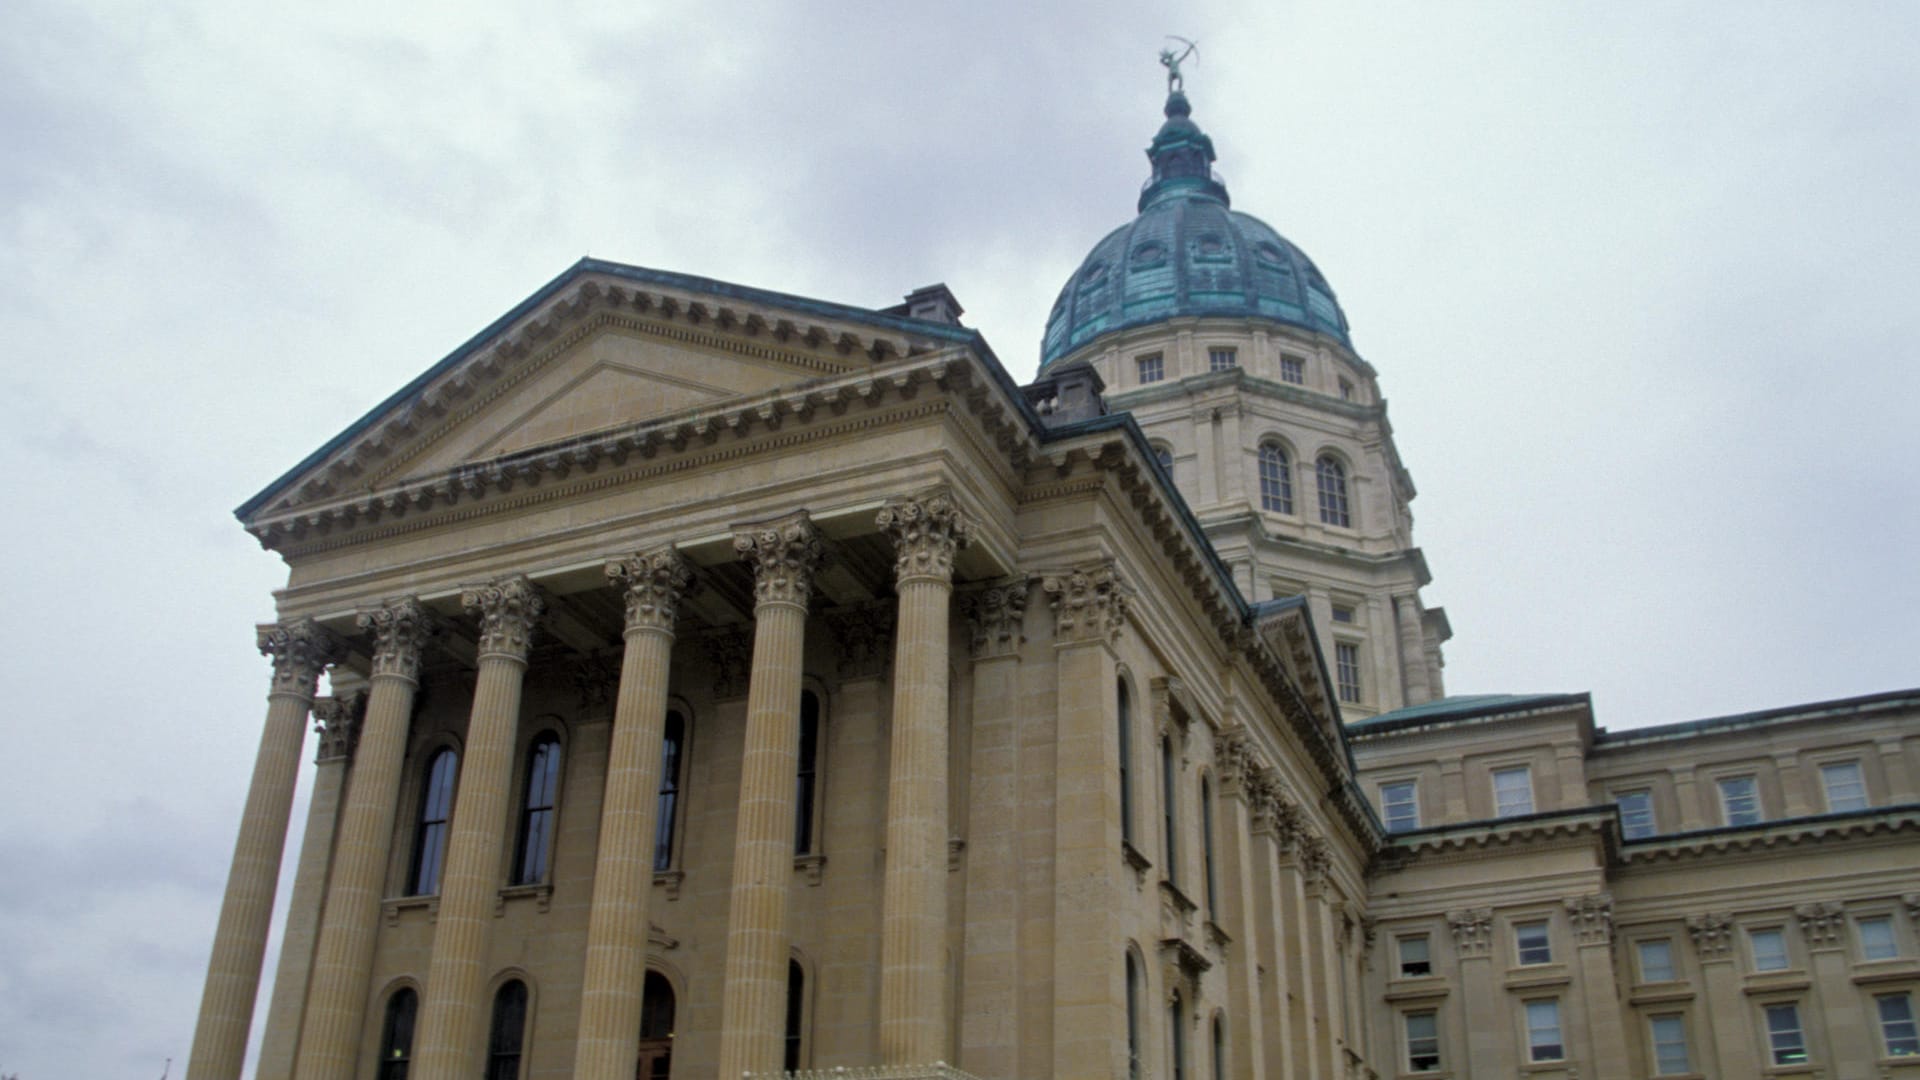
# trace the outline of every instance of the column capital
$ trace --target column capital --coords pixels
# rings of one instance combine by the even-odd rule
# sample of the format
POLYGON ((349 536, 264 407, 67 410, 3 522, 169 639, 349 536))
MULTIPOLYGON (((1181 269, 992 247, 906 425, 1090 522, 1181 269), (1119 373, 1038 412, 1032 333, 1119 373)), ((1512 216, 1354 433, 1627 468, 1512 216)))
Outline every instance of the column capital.
POLYGON ((1308 826, 1302 826, 1303 835, 1298 844, 1298 857, 1309 885, 1320 885, 1325 883, 1331 868, 1331 844, 1322 834, 1308 826))
POLYGON ((1024 621, 1032 581, 1023 574, 1009 581, 995 584, 966 596, 963 606, 969 624, 971 653, 975 660, 1015 655, 1025 640, 1024 621))
POLYGON ((628 634, 643 630, 673 633, 679 601, 687 595, 694 582, 691 567, 677 549, 669 545, 607 562, 605 569, 610 584, 621 591, 625 602, 625 629, 628 634))
POLYGON ((310 618, 289 623, 260 625, 256 628, 258 649, 272 660, 273 674, 270 694, 290 694, 309 700, 315 696, 318 677, 325 667, 342 657, 345 651, 339 638, 310 618))
POLYGON ((478 654, 483 657, 493 653, 524 663, 530 648, 534 628, 546 609, 545 599, 538 587, 523 574, 504 577, 488 584, 468 587, 462 594, 462 606, 479 620, 478 654))
POLYGON ((351 758, 358 741, 361 723, 368 698, 366 691, 357 690, 347 694, 315 698, 312 710, 316 722, 315 731, 319 737, 315 761, 320 763, 351 758))
POLYGON ((1709 913, 1687 917, 1686 927, 1696 951, 1702 961, 1728 959, 1731 953, 1733 921, 1729 913, 1709 913))
POLYGON ((1604 892, 1566 898, 1564 903, 1581 945, 1609 945, 1612 940, 1612 917, 1613 901, 1610 893, 1604 892))
POLYGON ((1842 944, 1842 931, 1844 924, 1844 907, 1836 902, 1816 902, 1797 906, 1795 910, 1803 935, 1811 948, 1829 948, 1842 944))
POLYGON ((1067 570, 1042 575, 1042 586, 1055 617, 1056 637, 1063 641, 1082 643, 1103 641, 1116 643, 1125 625, 1127 607, 1132 591, 1120 575, 1114 560, 1106 559, 1067 570))
POLYGON ((357 626, 364 632, 369 632, 374 640, 372 672, 374 676, 393 675, 418 683, 420 666, 425 647, 440 630, 440 620, 416 598, 410 596, 389 601, 379 608, 360 613, 356 618, 357 626))
POLYGON ((896 620, 895 607, 891 602, 837 611, 825 620, 839 648, 839 672, 842 678, 849 679, 878 677, 884 674, 892 657, 892 643, 896 620))
POLYGON ((1447 924, 1452 934, 1456 950, 1462 958, 1484 957, 1489 955, 1491 947, 1491 923, 1492 913, 1490 907, 1452 911, 1447 914, 1447 924))
POLYGON ((740 528, 734 535, 734 548, 741 558, 753 566, 755 581, 756 605, 782 604, 806 608, 811 595, 813 576, 824 554, 824 547, 818 531, 805 510, 782 518, 740 528))
POLYGON ((1236 726, 1222 731, 1214 740, 1213 754, 1215 771, 1220 780, 1222 793, 1230 793, 1244 790, 1251 772, 1259 768, 1256 749, 1250 737, 1242 727, 1236 726))
POLYGON ((971 521, 946 492, 941 491, 919 496, 890 499, 876 516, 877 527, 893 539, 897 555, 896 580, 901 584, 916 580, 950 583, 955 555, 970 542, 973 529, 971 521))

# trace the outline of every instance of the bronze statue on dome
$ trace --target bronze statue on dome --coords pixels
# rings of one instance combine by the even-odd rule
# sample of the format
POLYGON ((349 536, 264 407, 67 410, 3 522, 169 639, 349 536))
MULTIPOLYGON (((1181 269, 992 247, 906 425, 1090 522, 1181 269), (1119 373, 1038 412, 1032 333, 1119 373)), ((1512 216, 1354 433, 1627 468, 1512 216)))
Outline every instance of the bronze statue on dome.
POLYGON ((1168 34, 1169 39, 1184 44, 1187 48, 1177 55, 1172 48, 1163 48, 1159 55, 1159 62, 1168 69, 1168 83, 1169 93, 1184 92, 1184 81, 1180 65, 1190 56, 1194 56, 1197 51, 1197 43, 1168 34))

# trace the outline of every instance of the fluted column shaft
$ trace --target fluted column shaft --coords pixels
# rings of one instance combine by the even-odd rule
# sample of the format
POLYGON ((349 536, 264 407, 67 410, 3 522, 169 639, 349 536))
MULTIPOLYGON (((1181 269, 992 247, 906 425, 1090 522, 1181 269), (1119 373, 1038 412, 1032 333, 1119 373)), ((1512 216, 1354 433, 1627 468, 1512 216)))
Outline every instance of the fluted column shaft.
POLYGON ((891 502, 878 515, 878 525, 896 541, 898 606, 883 895, 880 1053, 885 1065, 926 1065, 947 1059, 947 965, 948 703, 949 615, 953 558, 969 537, 969 523, 946 495, 891 502))
POLYGON ((302 1080, 350 1080, 354 1075, 398 797, 406 736, 418 686, 420 656, 436 625, 420 602, 409 597, 359 616, 359 626, 374 637, 374 657, 366 707, 336 838, 293 1073, 302 1080))
POLYGON ((572 1075, 578 1080, 630 1080, 637 1060, 646 958, 647 933, 668 684, 677 602, 692 579, 688 567, 677 552, 670 547, 609 564, 607 571, 626 599, 625 642, 598 839, 577 1044, 572 1075))
POLYGON ((462 603, 480 618, 478 673, 457 789, 430 965, 416 1041, 414 1074, 425 1080, 468 1080, 477 1073, 487 1003, 479 1001, 487 978, 484 962, 493 909, 501 883, 502 847, 511 797, 514 742, 532 631, 545 605, 535 586, 521 575, 466 592, 462 603))
POLYGON ((733 862, 717 1077, 736 1080, 745 1072, 768 1073, 781 1067, 788 960, 787 901, 793 872, 798 725, 805 625, 812 573, 820 558, 821 544, 809 519, 803 513, 737 534, 735 548, 755 567, 755 626, 733 862))
POLYGON ((286 626, 264 626, 259 629, 259 649, 273 658, 273 675, 267 712, 216 929, 189 1065, 189 1074, 197 1080, 237 1080, 243 1067, 307 721, 320 672, 338 654, 331 635, 310 620, 286 626))

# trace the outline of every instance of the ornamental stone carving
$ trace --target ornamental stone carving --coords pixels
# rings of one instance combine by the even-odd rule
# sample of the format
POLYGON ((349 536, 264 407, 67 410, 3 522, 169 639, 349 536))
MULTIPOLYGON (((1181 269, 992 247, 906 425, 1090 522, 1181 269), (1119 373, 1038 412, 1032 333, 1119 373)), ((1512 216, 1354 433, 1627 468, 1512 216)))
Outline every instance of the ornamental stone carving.
POLYGON ((1274 832, 1280 841, 1283 851, 1292 851, 1309 832, 1305 814, 1298 803, 1286 789, 1285 785, 1276 781, 1272 815, 1274 832))
POLYGON ((717 631, 703 639, 713 675, 713 692, 716 698, 723 699, 737 697, 746 692, 750 667, 751 647, 751 636, 748 630, 738 627, 729 627, 717 631))
POLYGON ((974 658, 983 659, 1015 655, 1025 640, 1024 621, 1030 590, 1030 580, 1023 576, 1008 582, 999 583, 972 594, 965 600, 965 610, 971 634, 971 650, 974 658))
POLYGON ((693 583, 692 568, 675 548, 667 546, 608 562, 604 568, 610 585, 622 592, 625 605, 625 629, 627 633, 643 630, 671 633, 674 629, 679 601, 687 594, 693 583))
POLYGON ((893 655, 892 640, 896 617, 895 606, 889 602, 830 613, 825 620, 839 648, 839 674, 846 679, 878 677, 884 673, 893 655))
POLYGON ((1042 584, 1055 618, 1056 636, 1062 641, 1085 642, 1101 641, 1116 642, 1124 628, 1130 591, 1111 559, 1043 577, 1042 584))
POLYGON ((1802 932, 1811 947, 1829 947, 1841 944, 1844 924, 1844 907, 1837 902, 1817 902, 1798 906, 1795 910, 1802 932))
POLYGON ((1460 910, 1448 913, 1447 924, 1451 932, 1456 951, 1461 958, 1486 957, 1491 951, 1491 909, 1485 908, 1460 910))
POLYGON ((1323 882, 1330 870, 1332 858, 1331 844, 1325 837, 1316 832, 1307 831, 1298 844, 1298 858, 1309 883, 1323 882))
POLYGON ((312 709, 318 741, 315 763, 350 759, 356 747, 367 698, 366 691, 355 691, 349 694, 316 698, 312 709))
POLYGON ((805 608, 811 596, 813 576, 824 554, 824 548, 818 532, 805 511, 773 521, 741 529, 734 537, 734 548, 742 559, 752 565, 755 577, 756 604, 786 604, 805 608))
POLYGON ((545 611, 545 600, 539 589, 525 575, 512 575, 486 585, 467 588, 462 595, 462 606, 479 620, 478 652, 482 656, 497 654, 524 661, 530 648, 534 628, 545 611))
POLYGON ((1690 917, 1686 921, 1687 930, 1700 960, 1728 959, 1731 955, 1733 922, 1729 913, 1709 913, 1690 917))
POLYGON ((1568 898, 1564 902, 1580 945, 1610 945, 1612 938, 1612 898, 1609 892, 1600 893, 1568 898))
POLYGON ((617 698, 620 664, 617 654, 601 653, 578 658, 566 671, 578 695, 579 707, 584 710, 601 710, 612 706, 617 698))
POLYGON ((920 497, 890 500, 878 513, 876 523, 880 530, 892 538, 897 552, 896 579, 901 584, 914 580, 951 581, 954 556, 971 541, 972 523, 945 492, 920 497))
POLYGON ((360 613, 356 620, 358 627, 373 637, 373 676, 391 675, 417 682, 424 649, 440 628, 439 620, 415 597, 406 597, 391 601, 377 609, 360 613))
POLYGON ((1256 768, 1253 743, 1242 727, 1235 727, 1222 732, 1215 738, 1213 751, 1215 771, 1220 780, 1222 791, 1228 793, 1244 790, 1249 770, 1256 768))
POLYGON ((1909 893, 1902 896, 1902 901, 1906 908, 1910 920, 1920 921, 1920 893, 1909 893))
POLYGON ((319 676, 326 666, 345 654, 338 638, 310 618, 288 624, 264 624, 257 627, 257 642, 260 653, 271 658, 273 670, 271 690, 272 694, 291 694, 309 699, 314 696, 319 676))
POLYGON ((1281 784, 1271 768, 1250 766, 1245 775, 1244 790, 1253 818, 1253 828, 1257 831, 1271 833, 1275 831, 1276 815, 1280 798, 1281 784))

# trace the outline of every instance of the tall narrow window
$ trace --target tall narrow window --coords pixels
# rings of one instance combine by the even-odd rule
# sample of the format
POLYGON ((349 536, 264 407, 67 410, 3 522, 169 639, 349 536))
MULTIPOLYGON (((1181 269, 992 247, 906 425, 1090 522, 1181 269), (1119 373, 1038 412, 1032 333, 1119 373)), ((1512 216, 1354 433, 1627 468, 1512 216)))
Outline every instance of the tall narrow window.
POLYGON ((796 788, 795 854, 812 854, 815 850, 815 805, 817 790, 820 710, 818 698, 811 690, 801 692, 801 700, 796 788))
POLYGON ((1894 959, 1898 957, 1899 951, 1891 918, 1887 916, 1875 916, 1858 919, 1856 927, 1860 942, 1862 959, 1869 961, 1894 959))
POLYGON ((1534 810, 1530 771, 1527 765, 1495 770, 1492 775, 1496 817, 1510 817, 1531 814, 1534 810))
POLYGON ((639 1059, 635 1080, 670 1080, 676 1008, 676 997, 671 983, 659 972, 648 971, 644 981, 640 1036, 639 1059))
POLYGON ((524 984, 515 979, 503 985, 494 998, 485 1080, 515 1080, 519 1078, 526 1016, 527 992, 524 984))
POLYGON ((1767 1006, 1764 1010, 1772 1065, 1792 1065, 1805 1063, 1808 1059, 1797 1004, 1787 1003, 1767 1006))
POLYGON ((1425 934, 1401 936, 1396 939, 1398 970, 1400 976, 1413 978, 1429 976, 1433 973, 1429 937, 1425 934))
POLYGON ((1421 1011, 1404 1014, 1404 1022, 1407 1056, 1407 1071, 1415 1073, 1437 1071, 1441 1064, 1437 1018, 1435 1011, 1421 1011))
POLYGON ((1820 770, 1825 795, 1829 812, 1838 813, 1868 809, 1869 803, 1860 764, 1857 760, 1822 765, 1820 770))
POLYGON ((1682 1075, 1692 1072, 1686 1037, 1684 1018, 1677 1014, 1655 1015, 1648 1019, 1654 1055, 1655 1075, 1682 1075))
POLYGON ((1551 942, 1548 923, 1544 921, 1533 921, 1515 924, 1515 935, 1517 962, 1521 965, 1534 965, 1550 963, 1552 959, 1551 942))
POLYGON ((1758 797, 1756 782, 1753 776, 1722 777, 1718 782, 1725 824, 1729 826, 1746 826, 1760 823, 1763 817, 1758 797))
POLYGON ((1304 383, 1304 362, 1302 358, 1283 354, 1280 359, 1280 374, 1282 382, 1295 385, 1300 385, 1304 383))
POLYGON ((790 960, 789 965, 784 1047, 784 1068, 790 1072, 799 1070, 802 1066, 804 1034, 805 978, 804 971, 796 960, 790 960))
POLYGON ((539 883, 545 879, 549 868, 562 749, 556 736, 548 732, 538 737, 529 749, 522 813, 518 838, 513 883, 519 885, 539 883))
POLYGON ((1890 1057, 1910 1057, 1920 1055, 1920 1029, 1917 1029, 1911 997, 1903 993, 1876 996, 1876 1003, 1886 1055, 1890 1057))
POLYGON ((1171 1075, 1174 1080, 1186 1080, 1186 1054, 1184 1026, 1182 1019, 1182 1003, 1180 995, 1177 991, 1172 995, 1168 1008, 1169 1044, 1171 1055, 1171 1075))
POLYGON ((1207 777, 1201 777, 1200 793, 1203 851, 1203 868, 1206 910, 1209 918, 1218 921, 1214 829, 1214 812, 1211 786, 1207 777))
POLYGON ((1358 704, 1361 700, 1359 645, 1348 642, 1340 642, 1335 645, 1337 694, 1341 703, 1358 704))
POLYGON ((1138 375, 1138 381, 1143 384, 1155 383, 1164 379, 1164 364, 1162 355, 1156 353, 1139 357, 1137 361, 1138 375))
POLYGON ((1287 514, 1294 513, 1290 458, 1283 446, 1275 442, 1261 443, 1258 454, 1258 464, 1261 507, 1265 511, 1287 514))
POLYGON ((1525 1002, 1525 1011, 1528 1035, 1529 1057, 1531 1061, 1561 1060, 1565 1057, 1560 1022, 1559 1002, 1555 1000, 1525 1002))
POLYGON ((681 774, 686 734, 684 718, 678 711, 669 711, 666 716, 663 727, 660 781, 656 814, 656 835, 653 866, 656 872, 671 869, 674 855, 673 844, 680 804, 681 774))
POLYGON ((412 989, 404 988, 395 992, 388 1001, 382 1034, 377 1080, 407 1080, 411 1057, 411 1045, 418 1003, 417 995, 412 989))
POLYGON ((1390 832, 1402 832, 1420 828, 1417 800, 1417 789, 1415 781, 1401 781, 1382 784, 1380 788, 1381 807, 1384 826, 1390 832))
POLYGON ((1223 1021, 1217 1013, 1212 1019, 1211 1028, 1212 1050, 1212 1080, 1227 1080, 1226 1060, 1227 1052, 1223 1021))
POLYGON ((1165 872, 1168 882, 1178 885, 1177 831, 1177 776, 1175 755, 1170 735, 1161 738, 1161 760, 1163 779, 1163 815, 1165 872))
POLYGON ((431 895, 438 892, 453 801, 458 762, 457 754, 449 748, 438 751, 432 758, 426 771, 415 834, 414 855, 409 883, 410 895, 431 895))
POLYGON ((1343 527, 1351 527, 1347 489, 1346 471, 1341 462, 1329 455, 1322 455, 1316 463, 1316 470, 1319 516, 1322 523, 1343 527))
POLYGON ((1130 700, 1126 683, 1122 680, 1117 687, 1117 741, 1122 837, 1124 842, 1133 843, 1133 830, 1132 795, 1130 774, 1131 738, 1130 700))
POLYGON ((1671 982, 1675 980, 1671 943, 1666 939, 1642 940, 1636 944, 1640 981, 1644 983, 1671 982))
POLYGON ((1138 1011, 1140 994, 1138 970, 1132 953, 1128 952, 1124 957, 1125 980, 1125 1006, 1127 1069, 1128 1080, 1139 1080, 1140 1073, 1139 1016, 1138 1011))
POLYGON ((1619 810, 1623 838, 1636 839, 1655 835, 1656 827, 1650 791, 1642 789, 1629 791, 1615 792, 1614 797, 1619 810))

